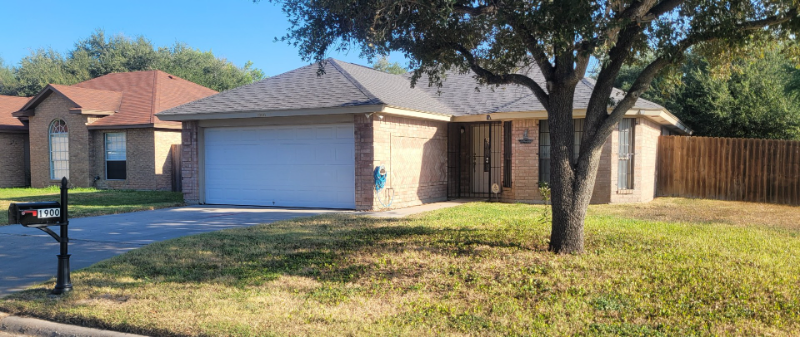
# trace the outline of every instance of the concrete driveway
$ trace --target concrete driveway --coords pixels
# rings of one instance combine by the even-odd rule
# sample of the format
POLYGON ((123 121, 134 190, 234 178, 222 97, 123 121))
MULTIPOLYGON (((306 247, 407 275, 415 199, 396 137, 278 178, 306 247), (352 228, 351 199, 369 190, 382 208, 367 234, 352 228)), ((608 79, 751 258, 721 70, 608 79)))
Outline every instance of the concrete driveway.
MULTIPOLYGON (((136 248, 155 242, 183 236, 231 228, 244 227, 304 216, 310 216, 324 213, 343 212, 338 210, 266 208, 221 206, 190 206, 184 207, 84 218, 71 219, 69 228, 71 265, 73 271, 136 248)), ((0 296, 21 290, 28 286, 55 278, 59 245, 52 237, 37 229, 23 227, 19 225, 0 226, 0 296)), ((51 227, 57 234, 60 227, 51 227)))

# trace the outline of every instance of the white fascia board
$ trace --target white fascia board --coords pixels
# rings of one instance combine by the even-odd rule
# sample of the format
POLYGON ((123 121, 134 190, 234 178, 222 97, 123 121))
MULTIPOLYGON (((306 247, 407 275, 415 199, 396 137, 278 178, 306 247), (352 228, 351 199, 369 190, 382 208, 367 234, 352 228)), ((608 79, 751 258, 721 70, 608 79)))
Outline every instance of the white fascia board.
POLYGON ((435 120, 440 121, 452 121, 454 117, 450 115, 443 114, 423 111, 411 110, 397 107, 389 106, 385 106, 379 111, 390 115, 423 119, 435 120))
POLYGON ((212 113, 182 114, 156 114, 155 116, 164 121, 188 121, 203 120, 226 119, 253 118, 285 117, 290 116, 334 115, 339 114, 372 113, 382 111, 385 105, 365 105, 361 106, 311 109, 278 110, 238 112, 212 113))

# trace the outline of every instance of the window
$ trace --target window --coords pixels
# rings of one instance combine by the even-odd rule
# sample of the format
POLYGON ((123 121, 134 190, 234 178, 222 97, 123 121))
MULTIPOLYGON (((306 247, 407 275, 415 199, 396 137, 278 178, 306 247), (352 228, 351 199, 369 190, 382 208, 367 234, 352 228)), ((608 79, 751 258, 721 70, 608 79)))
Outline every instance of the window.
POLYGON ((619 146, 618 177, 618 190, 629 190, 634 188, 633 174, 634 160, 634 131, 635 119, 627 118, 621 121, 618 125, 619 139, 619 146))
MULTIPOLYGON (((539 123, 539 170, 540 174, 539 178, 540 182, 544 182, 549 183, 551 174, 550 170, 551 148, 549 121, 547 120, 541 120, 539 123)), ((584 119, 573 119, 574 137, 574 144, 572 161, 576 163, 579 154, 581 138, 582 138, 584 131, 584 119)))
POLYGON ((511 181, 512 151, 512 125, 510 121, 506 121, 503 125, 503 140, 504 150, 503 187, 511 187, 511 181))
POLYGON ((65 177, 69 179, 69 144, 68 129, 66 124, 63 120, 57 119, 51 122, 49 130, 50 169, 50 175, 52 180, 59 180, 65 177))
POLYGON ((540 175, 539 180, 546 183, 550 183, 550 147, 551 149, 550 136, 549 123, 546 119, 539 122, 539 171, 540 175))
POLYGON ((113 180, 122 180, 126 179, 126 133, 105 133, 105 148, 106 170, 106 179, 113 180))

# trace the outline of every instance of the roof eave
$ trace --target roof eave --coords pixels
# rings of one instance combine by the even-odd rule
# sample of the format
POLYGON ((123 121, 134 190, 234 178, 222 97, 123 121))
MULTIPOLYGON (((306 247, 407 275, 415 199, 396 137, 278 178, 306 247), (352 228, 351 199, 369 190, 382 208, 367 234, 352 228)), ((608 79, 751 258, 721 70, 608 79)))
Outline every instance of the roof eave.
POLYGON ((7 133, 28 133, 28 127, 26 126, 14 125, 0 125, 0 132, 7 133))
POLYGON ((14 112, 11 113, 11 116, 14 117, 18 118, 25 117, 30 117, 35 115, 34 111, 33 109, 30 109, 26 110, 22 110, 14 112))
POLYGON ((376 105, 364 105, 340 107, 278 110, 244 111, 222 112, 200 113, 166 113, 162 112, 154 115, 163 121, 176 121, 180 122, 185 121, 225 119, 254 118, 282 117, 291 116, 330 115, 342 114, 367 113, 380 112, 386 106, 382 104, 376 105))
POLYGON ((91 124, 87 125, 87 128, 92 130, 115 129, 132 129, 151 128, 155 128, 154 124, 150 123, 143 124, 123 124, 115 125, 117 124, 105 125, 95 125, 91 124))

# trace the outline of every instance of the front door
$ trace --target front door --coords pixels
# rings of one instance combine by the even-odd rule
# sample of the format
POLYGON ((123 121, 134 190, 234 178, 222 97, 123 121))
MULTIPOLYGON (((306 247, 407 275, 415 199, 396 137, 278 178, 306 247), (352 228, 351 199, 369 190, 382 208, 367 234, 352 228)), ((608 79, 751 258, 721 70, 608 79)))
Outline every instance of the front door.
POLYGON ((471 188, 473 193, 483 193, 488 194, 491 190, 491 186, 495 183, 500 184, 501 169, 501 159, 500 142, 502 131, 500 124, 477 124, 472 126, 472 137, 471 141, 472 145, 472 184, 471 188))

